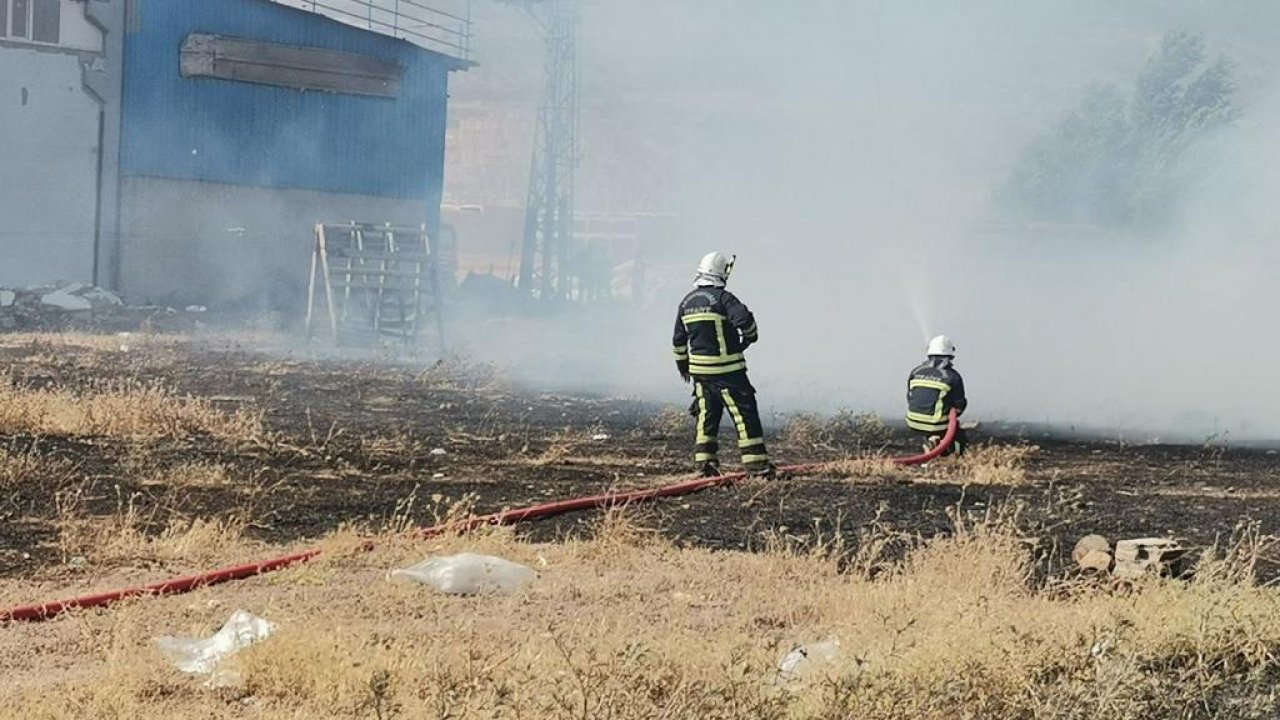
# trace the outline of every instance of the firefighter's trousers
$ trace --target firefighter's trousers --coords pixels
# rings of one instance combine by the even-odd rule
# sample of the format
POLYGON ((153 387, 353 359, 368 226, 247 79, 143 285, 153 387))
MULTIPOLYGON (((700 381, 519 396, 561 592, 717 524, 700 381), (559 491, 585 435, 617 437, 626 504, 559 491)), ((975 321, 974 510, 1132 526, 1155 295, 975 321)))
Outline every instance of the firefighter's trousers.
POLYGON ((743 465, 749 469, 768 466, 769 458, 764 442, 763 431, 754 390, 744 370, 719 376, 694 376, 694 401, 690 411, 697 419, 697 431, 695 461, 700 464, 718 462, 718 441, 719 429, 724 412, 727 408, 736 429, 743 465))
MULTIPOLYGON (((964 455, 969 443, 967 432, 962 428, 958 428, 953 443, 942 453, 942 457, 954 455, 959 456, 964 455)), ((916 430, 912 431, 923 438, 926 450, 932 449, 939 443, 945 434, 945 432, 931 432, 916 430)))

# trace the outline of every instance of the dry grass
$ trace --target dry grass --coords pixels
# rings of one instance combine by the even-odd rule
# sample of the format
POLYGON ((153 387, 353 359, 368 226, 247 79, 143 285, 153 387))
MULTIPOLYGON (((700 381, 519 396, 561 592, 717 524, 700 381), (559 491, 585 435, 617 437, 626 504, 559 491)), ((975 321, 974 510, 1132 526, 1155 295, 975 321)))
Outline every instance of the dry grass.
POLYGON ((19 347, 32 352, 64 352, 69 349, 87 350, 111 353, 145 352, 151 350, 175 348, 190 342, 189 338, 179 335, 141 332, 108 334, 73 331, 60 332, 33 332, 0 334, 0 347, 19 347))
POLYGON ((204 435, 232 441, 248 441, 261 437, 263 432, 261 412, 244 410, 230 413, 219 411, 206 399, 180 395, 164 386, 136 381, 117 381, 96 383, 87 388, 75 390, 57 386, 38 388, 22 387, 11 377, 0 376, 0 433, 11 434, 107 436, 135 439, 176 438, 204 435))
POLYGON ((581 437, 581 433, 565 432, 555 434, 548 439, 546 448, 537 456, 531 460, 532 465, 547 466, 561 463, 575 454, 578 449, 585 444, 585 440, 581 437))
POLYGON ((71 479, 76 467, 70 462, 60 458, 51 457, 43 451, 38 442, 23 448, 11 443, 9 447, 0 447, 0 493, 19 489, 22 484, 36 478, 50 478, 60 481, 71 479))
POLYGON ((1194 581, 1151 579, 1124 593, 1083 585, 1070 592, 1035 590, 1029 554, 1010 527, 999 522, 961 523, 955 535, 927 542, 874 578, 844 571, 839 549, 816 552, 715 553, 674 547, 614 512, 594 538, 555 545, 525 545, 505 529, 440 540, 426 547, 392 540, 374 553, 345 555, 265 579, 202 591, 186 599, 155 600, 48 625, 7 627, 0 636, 6 684, 2 718, 79 718, 259 717, 264 718, 897 718, 1014 717, 1033 718, 1272 717, 1277 710, 1274 686, 1280 652, 1280 594, 1249 581, 1249 546, 1205 561, 1194 581), (148 638, 166 633, 209 633, 237 606, 278 621, 281 632, 231 661, 246 683, 240 690, 213 692, 165 667, 148 638), (386 570, 432 554, 465 550, 499 554, 536 568, 540 578, 513 596, 450 598, 385 578, 386 570), (842 651, 835 661, 790 684, 779 682, 775 663, 796 644, 837 637, 842 651), (64 646, 61 660, 28 649, 64 646), (71 670, 47 671, 70 660, 71 670))
POLYGON ((84 489, 78 489, 61 492, 55 500, 59 510, 57 525, 57 546, 64 563, 105 567, 164 564, 193 564, 225 558, 234 552, 256 547, 243 539, 249 512, 239 513, 223 518, 190 517, 159 506, 144 507, 140 496, 117 497, 117 510, 106 517, 90 515, 84 511, 84 489))
POLYGON ((787 415, 777 439, 783 444, 797 448, 812 448, 837 451, 860 451, 881 449, 891 440, 892 432, 882 419, 871 413, 857 413, 847 410, 843 410, 830 417, 824 417, 813 414, 799 413, 787 415))
POLYGON ((1038 446, 1030 445, 1007 445, 990 444, 969 448, 964 456, 960 457, 956 464, 962 480, 965 484, 978 485, 1020 485, 1027 482, 1026 461, 1039 450, 1038 446))
POLYGON ((422 386, 440 389, 452 389, 473 391, 480 390, 497 390, 505 387, 505 379, 500 369, 495 365, 476 361, 460 355, 455 355, 447 359, 439 361, 430 367, 417 373, 415 380, 422 386))
POLYGON ((644 432, 647 436, 667 439, 682 438, 693 432, 694 420, 687 410, 682 410, 675 407, 666 407, 649 417, 644 424, 644 432))
POLYGON ((829 472, 843 477, 856 478, 890 478, 902 475, 902 469, 885 456, 867 456, 865 457, 853 457, 824 464, 829 472))

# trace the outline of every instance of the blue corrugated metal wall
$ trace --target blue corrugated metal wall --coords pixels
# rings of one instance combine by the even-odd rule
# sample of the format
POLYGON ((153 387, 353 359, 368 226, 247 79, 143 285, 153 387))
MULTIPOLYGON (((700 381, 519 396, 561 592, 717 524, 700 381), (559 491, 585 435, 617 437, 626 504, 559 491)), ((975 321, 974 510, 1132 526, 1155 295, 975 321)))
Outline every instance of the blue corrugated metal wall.
POLYGON ((313 14, 288 8, 263 0, 133 0, 126 48, 121 169, 123 174, 419 199, 426 203, 432 226, 436 223, 442 185, 448 74, 451 60, 401 41, 355 29, 313 14), (208 78, 182 78, 179 71, 179 49, 188 34, 198 32, 365 54, 404 66, 400 98, 390 99, 289 89, 208 78))

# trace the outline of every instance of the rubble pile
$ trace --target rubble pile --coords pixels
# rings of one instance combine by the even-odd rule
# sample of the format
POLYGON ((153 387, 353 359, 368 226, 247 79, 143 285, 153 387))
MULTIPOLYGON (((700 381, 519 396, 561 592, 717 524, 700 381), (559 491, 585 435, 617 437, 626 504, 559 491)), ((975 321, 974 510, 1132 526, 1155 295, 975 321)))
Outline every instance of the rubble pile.
POLYGON ((1120 580, 1132 580, 1151 574, 1179 577, 1184 576, 1191 570, 1193 558, 1177 540, 1170 538, 1151 537, 1116 541, 1113 546, 1106 538, 1099 535, 1089 535, 1079 539, 1071 556, 1081 570, 1097 574, 1108 574, 1120 580))
POLYGON ((120 297, 110 291, 90 285, 75 283, 61 286, 35 286, 24 288, 0 288, 0 331, 11 330, 30 330, 59 328, 81 321, 91 321, 115 314, 124 309, 124 304, 120 297))

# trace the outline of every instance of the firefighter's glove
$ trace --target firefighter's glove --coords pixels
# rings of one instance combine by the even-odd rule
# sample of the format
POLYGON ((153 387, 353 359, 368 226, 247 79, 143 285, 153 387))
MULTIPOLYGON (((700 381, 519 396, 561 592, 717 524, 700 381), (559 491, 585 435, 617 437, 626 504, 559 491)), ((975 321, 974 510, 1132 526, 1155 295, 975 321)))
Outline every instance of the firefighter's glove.
POLYGON ((677 360, 676 365, 679 373, 684 382, 689 383, 691 380, 691 376, 689 372, 689 360, 677 360))

